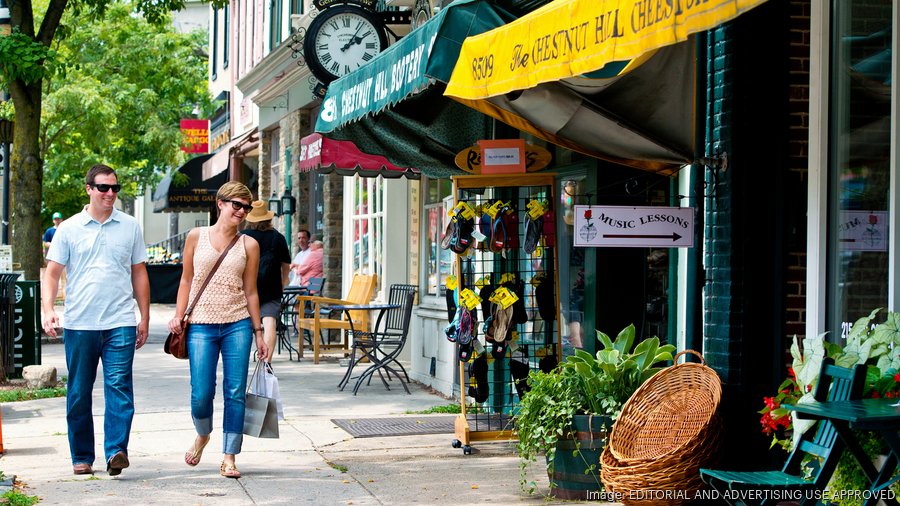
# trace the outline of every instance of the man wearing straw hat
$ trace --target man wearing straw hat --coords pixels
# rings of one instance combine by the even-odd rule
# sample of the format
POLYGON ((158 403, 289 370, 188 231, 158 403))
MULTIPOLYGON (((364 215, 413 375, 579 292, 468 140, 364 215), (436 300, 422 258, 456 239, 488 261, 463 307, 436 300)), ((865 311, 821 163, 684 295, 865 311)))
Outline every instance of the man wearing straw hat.
POLYGON ((260 256, 258 276, 257 281, 261 315, 264 332, 264 337, 268 350, 266 361, 270 362, 275 348, 276 332, 276 323, 280 313, 280 307, 283 287, 287 285, 291 259, 286 240, 282 234, 273 228, 272 223, 274 212, 268 210, 266 201, 257 200, 252 202, 252 210, 246 215, 247 227, 243 233, 253 238, 258 242, 260 249, 260 256))

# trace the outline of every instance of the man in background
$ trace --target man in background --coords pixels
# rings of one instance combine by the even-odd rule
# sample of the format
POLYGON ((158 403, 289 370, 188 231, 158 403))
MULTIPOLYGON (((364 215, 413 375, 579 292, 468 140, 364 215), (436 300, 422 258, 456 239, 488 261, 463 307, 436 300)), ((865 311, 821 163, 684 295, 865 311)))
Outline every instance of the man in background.
POLYGON ((298 232, 297 236, 299 251, 294 257, 290 266, 289 285, 294 286, 300 286, 300 280, 297 271, 309 254, 310 250, 311 235, 309 231, 305 229, 303 229, 298 232))
POLYGON ((61 212, 54 212, 52 216, 53 225, 44 231, 42 238, 45 256, 49 248, 58 227, 63 220, 61 212))

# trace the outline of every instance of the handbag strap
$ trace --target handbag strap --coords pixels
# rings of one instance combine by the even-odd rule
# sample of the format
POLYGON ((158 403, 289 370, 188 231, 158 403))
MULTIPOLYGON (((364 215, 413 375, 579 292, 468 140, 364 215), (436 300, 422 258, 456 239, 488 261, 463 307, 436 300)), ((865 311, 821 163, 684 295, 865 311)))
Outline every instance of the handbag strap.
POLYGON ((261 360, 257 360, 256 366, 252 375, 247 383, 246 395, 250 393, 253 381, 259 373, 260 367, 262 365, 263 361, 261 360))
POLYGON ((203 292, 211 280, 214 274, 225 258, 231 249, 236 243, 242 234, 238 233, 232 240, 217 260, 198 291, 193 301, 189 305, 183 317, 183 321, 189 317, 203 292))

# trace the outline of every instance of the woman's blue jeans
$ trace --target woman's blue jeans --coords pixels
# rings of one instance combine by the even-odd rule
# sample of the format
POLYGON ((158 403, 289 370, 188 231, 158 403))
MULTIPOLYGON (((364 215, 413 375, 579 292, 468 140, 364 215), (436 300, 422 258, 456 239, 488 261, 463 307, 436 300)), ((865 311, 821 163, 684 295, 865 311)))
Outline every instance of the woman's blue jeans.
POLYGON ((216 388, 216 376, 219 356, 221 353, 223 368, 223 389, 224 403, 223 426, 223 454, 237 454, 241 452, 245 406, 245 396, 252 336, 251 320, 247 318, 236 322, 224 324, 209 324, 191 323, 188 329, 187 341, 191 376, 191 413, 196 432, 202 436, 208 436, 212 431, 213 402, 216 388))
POLYGON ((134 412, 133 378, 132 373, 136 339, 136 326, 103 330, 64 330, 64 345, 68 370, 67 391, 67 420, 69 445, 73 464, 85 463, 93 465, 95 457, 92 405, 92 393, 99 361, 103 364, 105 406, 104 421, 104 451, 107 462, 118 451, 127 452, 129 438, 134 412))

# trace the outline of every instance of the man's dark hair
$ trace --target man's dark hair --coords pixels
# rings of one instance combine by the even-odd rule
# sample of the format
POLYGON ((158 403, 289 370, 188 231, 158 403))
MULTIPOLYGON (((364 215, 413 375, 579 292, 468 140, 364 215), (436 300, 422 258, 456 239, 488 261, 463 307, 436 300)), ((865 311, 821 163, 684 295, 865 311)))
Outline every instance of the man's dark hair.
POLYGON ((93 184, 96 176, 99 175, 104 175, 111 174, 117 177, 116 171, 110 167, 104 164, 96 164, 90 168, 86 175, 85 181, 87 185, 93 184))
POLYGON ((306 233, 308 239, 312 239, 310 238, 312 237, 310 231, 305 229, 302 229, 298 231, 298 234, 302 233, 306 233))

